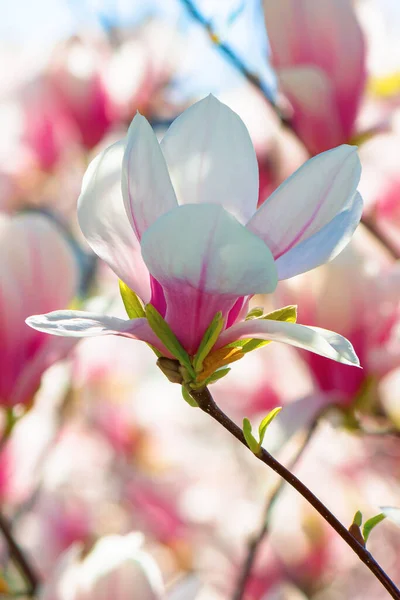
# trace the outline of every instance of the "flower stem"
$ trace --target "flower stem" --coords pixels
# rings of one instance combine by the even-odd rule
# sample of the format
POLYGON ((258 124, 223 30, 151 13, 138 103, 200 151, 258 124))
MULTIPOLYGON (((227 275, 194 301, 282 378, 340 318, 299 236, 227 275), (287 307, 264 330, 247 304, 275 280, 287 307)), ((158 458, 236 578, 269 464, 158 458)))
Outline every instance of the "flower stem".
POLYGON ((11 527, 8 521, 0 512, 0 530, 6 540, 11 556, 25 580, 28 586, 28 589, 25 595, 34 596, 37 590, 38 584, 38 578, 32 567, 21 549, 15 540, 11 530, 11 527))
MULTIPOLYGON (((233 600, 242 600, 256 559, 259 548, 268 533, 271 513, 282 490, 286 483, 285 479, 281 478, 278 484, 275 488, 272 494, 268 499, 265 507, 260 527, 257 533, 249 540, 247 556, 239 575, 238 582, 233 595, 233 600)), ((317 427, 320 414, 313 421, 295 455, 292 459, 289 468, 293 469, 302 456, 317 427)))
MULTIPOLYGON (((342 538, 358 556, 385 588, 393 598, 400 600, 400 591, 385 572, 375 560, 367 549, 359 543, 347 529, 309 489, 293 474, 270 454, 265 449, 261 448, 259 454, 255 455, 259 460, 271 468, 304 497, 342 538)), ((197 403, 200 409, 208 414, 219 423, 246 447, 248 447, 243 433, 241 428, 236 425, 216 404, 208 389, 206 388, 200 390, 194 390, 190 393, 197 403)))

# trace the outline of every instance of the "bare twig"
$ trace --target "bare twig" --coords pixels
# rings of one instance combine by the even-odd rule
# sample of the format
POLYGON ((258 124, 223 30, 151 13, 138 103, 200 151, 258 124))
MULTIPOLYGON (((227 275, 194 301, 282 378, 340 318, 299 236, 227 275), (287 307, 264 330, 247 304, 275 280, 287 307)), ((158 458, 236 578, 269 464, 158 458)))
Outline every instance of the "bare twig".
POLYGON ((36 573, 23 552, 15 540, 11 530, 11 527, 6 518, 0 513, 0 530, 7 543, 11 556, 28 586, 27 595, 34 596, 39 582, 36 573))
MULTIPOLYGON (((255 456, 279 475, 306 499, 326 521, 342 538, 381 583, 393 598, 400 600, 400 591, 382 568, 375 560, 368 550, 361 544, 356 539, 346 528, 312 492, 300 480, 269 453, 265 449, 261 448, 255 456)), ((206 388, 200 390, 192 390, 191 395, 197 403, 200 408, 218 422, 244 445, 248 448, 242 429, 235 424, 216 404, 208 389, 206 388)))
MULTIPOLYGON (((281 479, 267 502, 263 515, 259 531, 250 539, 247 555, 241 571, 239 574, 238 582, 234 592, 233 600, 242 600, 257 556, 258 551, 267 534, 268 534, 271 513, 282 490, 286 483, 285 479, 281 479)), ((290 470, 294 468, 302 456, 306 448, 318 425, 319 414, 309 428, 307 434, 304 438, 289 466, 290 470)))

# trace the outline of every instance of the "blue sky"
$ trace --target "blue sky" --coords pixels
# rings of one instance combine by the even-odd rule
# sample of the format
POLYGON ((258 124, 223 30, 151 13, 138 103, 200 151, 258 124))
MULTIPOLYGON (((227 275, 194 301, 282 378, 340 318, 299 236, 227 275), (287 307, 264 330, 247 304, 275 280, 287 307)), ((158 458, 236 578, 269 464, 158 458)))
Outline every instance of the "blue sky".
MULTIPOLYGON (((190 87, 195 93, 212 91, 218 94, 218 87, 224 88, 240 78, 234 69, 229 66, 185 8, 181 0, 11 0, 0 0, 1 17, 0 22, 0 39, 18 44, 23 49, 30 51, 35 50, 42 54, 51 51, 52 46, 60 39, 88 28, 106 28, 111 25, 123 26, 134 25, 149 15, 156 14, 164 17, 177 27, 190 43, 188 49, 193 57, 193 76, 180 83, 181 91, 185 94, 185 87, 190 87)), ((196 6, 206 18, 212 20, 213 25, 221 37, 231 45, 249 68, 260 76, 263 82, 273 92, 275 88, 275 80, 272 72, 268 66, 268 44, 263 19, 260 0, 193 0, 196 6)))

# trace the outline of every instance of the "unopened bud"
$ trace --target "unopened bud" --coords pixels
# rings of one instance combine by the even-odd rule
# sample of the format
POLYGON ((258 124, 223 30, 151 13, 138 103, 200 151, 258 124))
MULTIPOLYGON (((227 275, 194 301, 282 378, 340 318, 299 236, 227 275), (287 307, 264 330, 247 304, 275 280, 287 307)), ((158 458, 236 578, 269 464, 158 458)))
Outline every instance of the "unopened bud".
POLYGON ((183 384, 183 379, 182 375, 180 371, 180 364, 177 360, 171 359, 164 357, 160 357, 157 361, 157 365, 168 379, 171 383, 183 384))

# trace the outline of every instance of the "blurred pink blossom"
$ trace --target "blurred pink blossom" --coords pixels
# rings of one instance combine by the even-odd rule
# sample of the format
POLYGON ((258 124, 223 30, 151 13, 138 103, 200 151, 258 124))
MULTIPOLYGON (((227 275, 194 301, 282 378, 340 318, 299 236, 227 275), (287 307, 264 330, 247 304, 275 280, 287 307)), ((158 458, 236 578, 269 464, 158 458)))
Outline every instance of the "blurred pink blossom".
POLYGON ((117 116, 115 108, 108 94, 102 71, 104 63, 109 62, 108 49, 97 46, 92 42, 77 38, 72 38, 61 44, 55 51, 48 69, 47 78, 50 89, 60 107, 76 129, 80 141, 86 148, 91 149, 100 142, 117 116))
POLYGON ((43 588, 39 596, 40 600, 111 600, 161 600, 163 593, 163 587, 161 575, 156 563, 149 554, 142 549, 143 537, 138 533, 131 533, 124 536, 113 535, 99 539, 87 556, 82 556, 82 548, 77 545, 72 546, 61 558, 58 565, 49 581, 43 588))
POLYGON ((357 20, 350 0, 279 0, 264 0, 265 19, 272 52, 272 61, 277 69, 281 88, 293 107, 292 124, 297 133, 312 155, 349 141, 354 133, 354 128, 358 110, 366 79, 365 47, 361 28, 357 20))
POLYGON ((52 340, 46 336, 27 327, 23 320, 34 310, 47 310, 60 305, 67 306, 76 292, 78 275, 77 266, 70 248, 57 227, 46 218, 37 214, 22 214, 14 217, 0 216, 0 276, 1 280, 0 305, 1 325, 0 348, 1 365, 0 380, 0 399, 3 406, 12 406, 21 403, 29 406, 39 385, 42 374, 54 362, 65 357, 74 344, 67 340, 52 340))
POLYGON ((338 364, 320 360, 317 356, 308 354, 303 357, 310 367, 319 388, 330 395, 332 401, 347 405, 353 401, 367 381, 381 378, 398 365, 400 361, 400 339, 398 334, 400 322, 400 274, 399 265, 391 263, 390 258, 383 248, 363 231, 359 231, 354 240, 339 257, 330 263, 313 272, 293 279, 280 289, 280 300, 298 302, 300 313, 305 322, 321 327, 333 327, 351 340, 363 366, 362 370, 347 370, 338 364))

